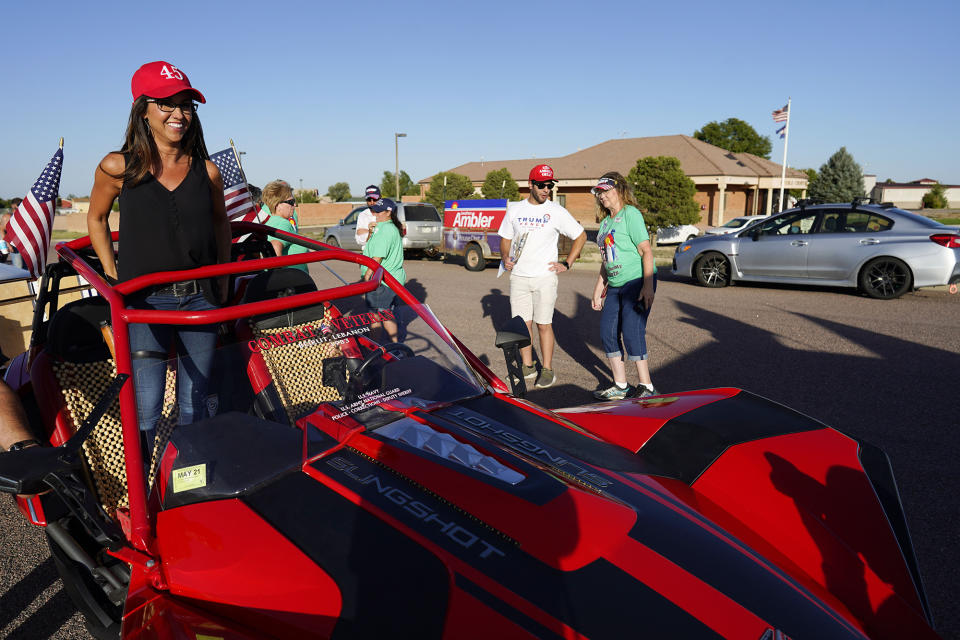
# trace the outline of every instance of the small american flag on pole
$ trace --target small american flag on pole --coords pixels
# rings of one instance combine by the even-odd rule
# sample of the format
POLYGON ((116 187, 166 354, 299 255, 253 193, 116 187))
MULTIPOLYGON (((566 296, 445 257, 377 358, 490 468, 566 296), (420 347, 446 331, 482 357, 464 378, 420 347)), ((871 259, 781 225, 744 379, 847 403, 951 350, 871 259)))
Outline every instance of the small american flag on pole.
POLYGON ((226 213, 229 220, 233 221, 264 222, 259 215, 259 211, 255 207, 242 171, 232 147, 211 155, 211 161, 219 168, 224 184, 224 197, 226 205, 226 213))
POLYGON ((788 105, 784 105, 784 107, 774 110, 772 113, 773 120, 776 122, 782 122, 788 120, 788 113, 789 109, 788 105))
POLYGON ((35 278, 40 277, 46 264, 62 170, 63 152, 61 147, 56 152, 40 176, 12 215, 7 227, 4 239, 18 250, 23 259, 25 269, 35 278))

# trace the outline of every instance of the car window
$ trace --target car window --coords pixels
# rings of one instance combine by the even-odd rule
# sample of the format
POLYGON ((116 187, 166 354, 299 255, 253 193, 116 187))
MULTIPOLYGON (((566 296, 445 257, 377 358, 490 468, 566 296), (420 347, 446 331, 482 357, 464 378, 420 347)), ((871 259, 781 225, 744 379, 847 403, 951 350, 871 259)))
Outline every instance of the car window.
POLYGON ((810 233, 812 229, 817 216, 817 212, 811 212, 806 214, 798 215, 794 213, 778 216, 765 223, 761 227, 761 235, 789 235, 810 233))
POLYGON ((829 210, 825 212, 824 211, 819 228, 819 233, 838 233, 843 231, 843 218, 844 212, 839 210, 829 210))
POLYGON ((892 221, 885 217, 875 214, 857 211, 859 212, 848 212, 844 224, 843 231, 857 233, 876 232, 889 230, 892 226, 892 221))
POLYGON ((355 209, 344 219, 344 224, 348 225, 350 224, 354 224, 357 222, 357 218, 360 212, 365 211, 366 207, 355 209))
POLYGON ((406 221, 421 221, 436 222, 440 219, 436 210, 433 206, 424 204, 410 205, 404 204, 403 209, 406 221))
POLYGON ((748 220, 747 218, 736 218, 721 226, 728 228, 738 228, 744 225, 748 220))

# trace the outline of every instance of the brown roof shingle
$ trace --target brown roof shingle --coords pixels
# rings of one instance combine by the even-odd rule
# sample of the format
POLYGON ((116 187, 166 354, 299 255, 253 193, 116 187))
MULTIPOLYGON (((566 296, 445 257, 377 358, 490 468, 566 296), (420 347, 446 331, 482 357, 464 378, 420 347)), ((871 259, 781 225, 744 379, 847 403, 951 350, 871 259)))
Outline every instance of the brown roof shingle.
MULTIPOLYGON (((719 175, 753 177, 771 177, 780 175, 782 165, 747 153, 734 153, 685 135, 663 136, 609 140, 565 156, 552 158, 470 162, 448 170, 466 176, 476 182, 483 181, 489 171, 506 168, 517 182, 525 181, 531 168, 536 165, 545 163, 553 167, 557 179, 595 179, 607 171, 615 170, 626 175, 640 157, 669 156, 678 158, 687 176, 708 176, 719 175)), ((792 177, 807 178, 805 173, 789 168, 786 173, 792 177)), ((428 183, 431 178, 426 178, 419 183, 428 183)))

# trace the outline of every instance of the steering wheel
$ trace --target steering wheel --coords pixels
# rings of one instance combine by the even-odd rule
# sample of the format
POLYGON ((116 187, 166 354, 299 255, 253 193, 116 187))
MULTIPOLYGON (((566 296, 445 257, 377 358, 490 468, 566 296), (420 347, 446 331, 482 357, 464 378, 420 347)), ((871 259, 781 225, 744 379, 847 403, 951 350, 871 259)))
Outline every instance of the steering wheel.
POLYGON ((353 373, 352 377, 365 384, 364 378, 369 372, 374 362, 385 357, 389 353, 390 355, 399 359, 412 357, 415 355, 412 349, 403 343, 388 342, 385 346, 380 346, 368 355, 360 365, 353 373))

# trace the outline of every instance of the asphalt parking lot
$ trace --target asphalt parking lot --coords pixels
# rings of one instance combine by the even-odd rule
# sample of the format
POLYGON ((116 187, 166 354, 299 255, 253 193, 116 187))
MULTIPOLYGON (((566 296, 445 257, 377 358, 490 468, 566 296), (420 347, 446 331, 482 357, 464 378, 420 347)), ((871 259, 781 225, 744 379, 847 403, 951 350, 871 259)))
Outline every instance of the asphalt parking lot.
MULTIPOLYGON (((960 297, 942 290, 914 292, 894 301, 875 301, 841 289, 755 285, 708 289, 662 274, 647 336, 654 384, 662 393, 718 386, 739 386, 782 403, 883 448, 891 458, 939 632, 945 639, 960 640, 960 607, 956 602, 960 520, 960 466, 954 460, 960 444, 956 406, 960 388, 960 297)), ((0 498, 0 638, 86 638, 81 621, 61 588, 40 531, 27 527, 9 500, 0 498)), ((406 264, 411 292, 429 305, 452 332, 502 377, 506 376, 502 354, 493 346, 495 329, 509 318, 508 278, 497 279, 495 267, 475 274, 454 263, 411 260, 406 264)), ((562 277, 554 322, 558 348, 554 360, 559 382, 551 389, 530 391, 527 398, 551 409, 592 402, 591 390, 609 381, 608 366, 599 348, 598 314, 589 307, 596 274, 596 265, 580 265, 562 277)))

